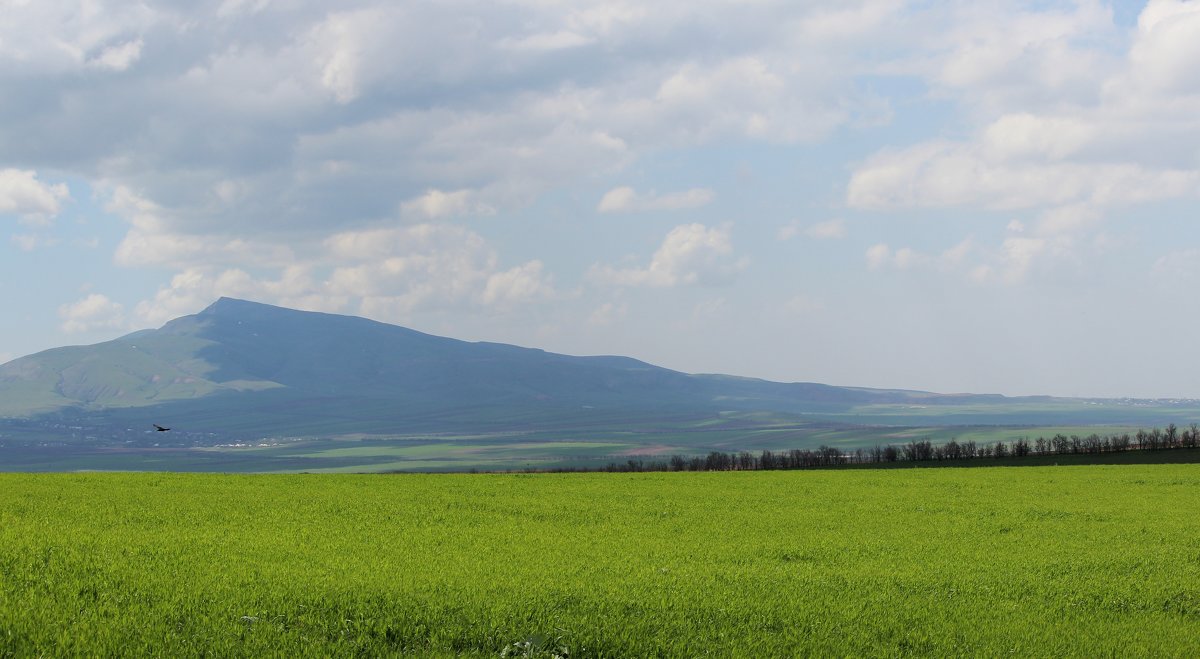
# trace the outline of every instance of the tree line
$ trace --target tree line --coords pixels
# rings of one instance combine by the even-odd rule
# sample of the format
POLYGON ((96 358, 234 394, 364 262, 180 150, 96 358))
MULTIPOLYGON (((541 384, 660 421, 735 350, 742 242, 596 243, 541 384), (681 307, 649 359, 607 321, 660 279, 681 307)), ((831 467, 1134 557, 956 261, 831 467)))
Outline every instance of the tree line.
MULTIPOLYGON (((1031 441, 1027 438, 987 443, 954 440, 939 444, 926 440, 861 448, 850 451, 823 445, 816 449, 766 450, 756 453, 748 451, 732 452, 711 451, 706 455, 675 455, 661 459, 632 458, 622 463, 612 462, 599 470, 612 472, 675 471, 742 471, 807 469, 862 464, 983 460, 1078 454, 1100 454, 1142 450, 1154 451, 1176 449, 1200 448, 1200 426, 1194 423, 1182 430, 1173 423, 1164 428, 1101 436, 1095 433, 1086 436, 1057 434, 1049 438, 1039 437, 1031 441)), ((555 471, 577 471, 569 468, 555 471)))

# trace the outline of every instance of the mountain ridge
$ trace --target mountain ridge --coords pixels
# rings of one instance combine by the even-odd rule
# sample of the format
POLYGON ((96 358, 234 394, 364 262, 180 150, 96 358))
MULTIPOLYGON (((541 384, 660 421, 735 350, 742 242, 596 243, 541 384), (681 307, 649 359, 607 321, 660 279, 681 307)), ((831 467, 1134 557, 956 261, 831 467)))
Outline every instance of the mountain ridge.
POLYGON ((495 342, 468 342, 354 316, 297 310, 223 296, 200 312, 98 344, 55 348, 0 364, 0 416, 25 419, 68 418, 100 428, 134 427, 148 414, 185 420, 216 438, 369 433, 487 431, 546 426, 619 428, 661 419, 716 419, 732 413, 798 421, 827 418, 839 422, 901 424, 918 415, 927 423, 1004 422, 1007 406, 1025 406, 1041 415, 1031 418, 1108 419, 1122 410, 1084 417, 1078 401, 1048 397, 1013 397, 835 386, 809 382, 782 383, 733 375, 684 373, 618 355, 574 356, 495 342))

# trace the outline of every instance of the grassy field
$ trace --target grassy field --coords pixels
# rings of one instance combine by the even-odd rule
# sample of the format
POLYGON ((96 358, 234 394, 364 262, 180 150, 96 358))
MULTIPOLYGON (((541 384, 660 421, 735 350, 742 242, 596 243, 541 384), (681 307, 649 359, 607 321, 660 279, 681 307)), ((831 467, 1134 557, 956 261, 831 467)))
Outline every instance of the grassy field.
POLYGON ((373 475, 0 474, 0 656, 130 655, 435 656, 681 656, 912 655, 1197 656, 1200 652, 1200 465, 1118 466, 633 474, 373 475))

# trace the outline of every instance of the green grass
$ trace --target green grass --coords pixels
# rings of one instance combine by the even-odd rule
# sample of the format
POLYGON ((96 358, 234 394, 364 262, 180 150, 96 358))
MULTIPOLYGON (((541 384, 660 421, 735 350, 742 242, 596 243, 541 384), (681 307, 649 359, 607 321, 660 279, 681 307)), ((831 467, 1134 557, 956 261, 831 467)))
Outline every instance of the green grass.
POLYGON ((506 651, 542 657, 565 647, 572 657, 874 655, 1196 656, 1200 649, 1200 527, 1200 465, 1118 466, 647 474, 371 475, 0 474, 0 656, 74 655, 498 656, 506 651))

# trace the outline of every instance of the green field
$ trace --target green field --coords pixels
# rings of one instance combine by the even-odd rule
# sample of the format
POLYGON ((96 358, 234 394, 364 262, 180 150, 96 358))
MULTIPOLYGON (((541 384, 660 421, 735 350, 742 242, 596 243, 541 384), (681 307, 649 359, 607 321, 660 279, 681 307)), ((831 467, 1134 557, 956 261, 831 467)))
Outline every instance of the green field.
POLYGON ((1197 656, 1200 650, 1200 465, 1117 466, 630 474, 329 475, 0 474, 0 656, 388 655, 545 656, 779 656, 910 655, 1197 656))

